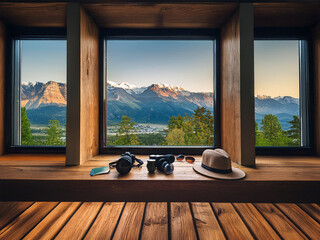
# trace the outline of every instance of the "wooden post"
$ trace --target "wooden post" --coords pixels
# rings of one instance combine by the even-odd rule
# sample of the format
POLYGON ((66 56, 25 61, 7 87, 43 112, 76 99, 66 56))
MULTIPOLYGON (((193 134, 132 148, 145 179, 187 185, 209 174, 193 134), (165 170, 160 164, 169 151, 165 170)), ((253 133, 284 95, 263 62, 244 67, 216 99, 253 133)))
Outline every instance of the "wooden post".
POLYGON ((66 165, 78 165, 84 162, 90 158, 98 154, 99 148, 99 57, 99 31, 97 26, 87 13, 82 8, 79 3, 67 3, 67 87, 67 135, 66 158, 66 165))
POLYGON ((316 155, 320 156, 320 22, 314 27, 313 32, 313 40, 314 68, 314 104, 313 108, 314 114, 314 121, 315 147, 315 151, 316 155))
POLYGON ((221 143, 222 147, 229 153, 232 160, 244 166, 255 166, 255 141, 254 118, 254 45, 253 3, 240 3, 237 10, 223 26, 221 32, 221 143))
POLYGON ((0 155, 3 155, 5 150, 5 125, 4 127, 5 121, 5 117, 4 119, 5 113, 5 108, 4 110, 5 102, 5 57, 6 51, 5 53, 6 46, 5 48, 6 40, 6 31, 5 26, 0 20, 0 155))

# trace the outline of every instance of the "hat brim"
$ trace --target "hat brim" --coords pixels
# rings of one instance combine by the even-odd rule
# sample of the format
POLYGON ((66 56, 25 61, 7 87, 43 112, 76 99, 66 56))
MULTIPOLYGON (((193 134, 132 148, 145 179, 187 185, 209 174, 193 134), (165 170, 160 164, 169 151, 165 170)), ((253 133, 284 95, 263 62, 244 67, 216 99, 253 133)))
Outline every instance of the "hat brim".
POLYGON ((241 170, 237 168, 232 167, 232 172, 223 174, 224 173, 216 173, 205 169, 201 166, 201 162, 196 162, 198 163, 194 163, 193 167, 194 171, 195 171, 200 174, 211 178, 227 180, 237 180, 245 178, 246 174, 241 170))

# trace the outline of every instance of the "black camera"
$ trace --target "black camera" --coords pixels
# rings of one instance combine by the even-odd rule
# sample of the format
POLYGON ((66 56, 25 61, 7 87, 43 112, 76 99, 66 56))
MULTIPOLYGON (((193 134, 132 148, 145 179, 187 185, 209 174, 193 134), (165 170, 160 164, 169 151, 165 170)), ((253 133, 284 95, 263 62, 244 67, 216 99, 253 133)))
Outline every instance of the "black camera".
POLYGON ((167 174, 171 174, 173 172, 174 168, 173 164, 172 164, 175 160, 175 159, 174 155, 170 154, 166 154, 168 155, 150 155, 149 158, 151 159, 155 159, 156 161, 156 163, 155 164, 157 169, 167 174))
POLYGON ((129 173, 133 166, 137 166, 138 167, 142 165, 143 163, 143 161, 139 159, 136 158, 134 154, 132 154, 129 152, 125 152, 125 153, 121 155, 120 159, 115 162, 110 163, 110 166, 113 167, 115 166, 117 170, 120 174, 125 174, 129 173), (136 160, 138 163, 139 164, 135 165, 134 164, 136 160))

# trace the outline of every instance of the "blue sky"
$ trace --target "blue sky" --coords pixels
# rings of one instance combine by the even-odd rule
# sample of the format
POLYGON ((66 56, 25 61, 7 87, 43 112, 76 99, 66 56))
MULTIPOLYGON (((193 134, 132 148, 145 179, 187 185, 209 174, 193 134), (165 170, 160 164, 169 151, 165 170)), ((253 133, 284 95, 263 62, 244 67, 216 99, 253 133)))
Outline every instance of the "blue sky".
POLYGON ((188 90, 198 92, 213 92, 213 41, 205 40, 194 41, 182 40, 109 40, 107 43, 107 79, 116 83, 127 82, 139 87, 148 86, 154 83, 166 83, 175 86, 180 86, 188 90))
MULTIPOLYGON (((125 82, 138 86, 147 86, 153 83, 166 83, 180 86, 188 90, 198 92, 213 92, 213 41, 183 40, 109 40, 107 43, 107 76, 108 80, 118 83, 125 82)), ((299 58, 298 47, 299 41, 294 40, 278 41, 272 41, 255 41, 255 94, 274 96, 283 96, 287 95, 295 97, 299 97, 299 58)), ((21 78, 22 82, 45 82, 49 81, 66 82, 66 40, 22 40, 21 69, 21 78)))
POLYGON ((22 40, 21 67, 21 82, 25 83, 32 82, 32 83, 39 82, 43 82, 54 81, 66 83, 66 41, 64 40, 22 40))
POLYGON ((299 41, 295 40, 285 40, 279 41, 277 40, 267 41, 260 40, 255 42, 255 82, 255 94, 266 95, 274 97, 279 96, 286 96, 299 97, 299 56, 298 47, 299 41))

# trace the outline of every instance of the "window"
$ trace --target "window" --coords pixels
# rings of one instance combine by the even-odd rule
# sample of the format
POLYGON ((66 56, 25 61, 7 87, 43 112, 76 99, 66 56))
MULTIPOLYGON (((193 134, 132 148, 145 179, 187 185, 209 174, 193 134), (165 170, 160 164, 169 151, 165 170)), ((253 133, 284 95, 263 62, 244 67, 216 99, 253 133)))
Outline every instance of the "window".
POLYGON ((134 38, 108 37, 104 43, 105 58, 104 89, 104 118, 102 123, 104 131, 103 148, 155 148, 159 149, 164 146, 172 148, 198 148, 213 147, 217 142, 214 126, 216 109, 215 97, 216 91, 215 81, 216 75, 216 40, 212 38, 152 38, 144 37, 134 38))
POLYGON ((13 146, 64 146, 66 141, 66 96, 67 92, 66 79, 66 40, 62 40, 39 38, 20 38, 14 40, 14 47, 13 86, 12 143, 13 146))
POLYGON ((255 51, 255 118, 256 146, 271 147, 309 147, 308 128, 309 127, 308 120, 308 88, 307 41, 298 39, 276 39, 274 40, 266 39, 255 40, 254 46, 255 51))

